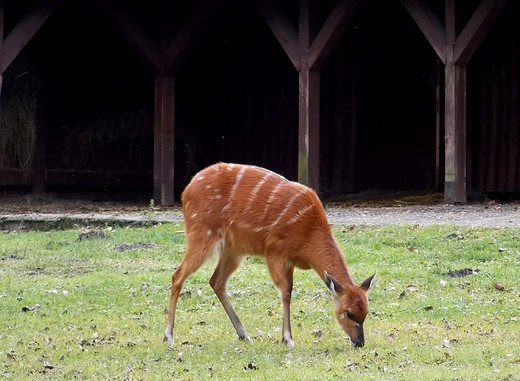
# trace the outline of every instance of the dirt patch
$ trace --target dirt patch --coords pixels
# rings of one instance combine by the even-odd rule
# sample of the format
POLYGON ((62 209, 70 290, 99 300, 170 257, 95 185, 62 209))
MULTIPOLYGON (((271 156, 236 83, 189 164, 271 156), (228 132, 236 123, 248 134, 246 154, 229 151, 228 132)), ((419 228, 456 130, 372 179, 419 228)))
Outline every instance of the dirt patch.
POLYGON ((127 243, 121 244, 114 246, 114 250, 121 252, 132 250, 143 249, 152 249, 157 246, 157 245, 153 243, 138 242, 136 243, 127 243))
POLYGON ((77 241, 89 240, 96 239, 109 239, 112 237, 111 236, 102 231, 91 231, 83 233, 82 233, 78 235, 77 241))
POLYGON ((479 269, 475 269, 465 268, 464 269, 456 270, 451 270, 444 274, 443 275, 443 276, 447 276, 453 278, 460 278, 475 274, 477 274, 481 271, 479 269))

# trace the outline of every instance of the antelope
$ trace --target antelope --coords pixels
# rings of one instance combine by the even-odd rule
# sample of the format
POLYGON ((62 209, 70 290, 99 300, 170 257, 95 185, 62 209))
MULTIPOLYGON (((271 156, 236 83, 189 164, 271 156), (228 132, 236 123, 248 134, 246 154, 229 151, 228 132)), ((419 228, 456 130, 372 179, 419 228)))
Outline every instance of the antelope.
POLYGON ((255 166, 223 163, 218 163, 202 170, 195 175, 182 194, 182 200, 187 246, 182 262, 172 275, 171 294, 164 340, 170 345, 174 344, 173 331, 177 302, 182 287, 187 277, 199 269, 212 253, 218 253, 218 262, 209 283, 223 306, 240 340, 250 341, 249 336, 231 304, 226 289, 227 280, 247 255, 264 256, 272 280, 279 291, 283 306, 283 321, 282 340, 289 348, 294 346, 290 321, 290 307, 294 268, 314 269, 322 279, 332 294, 336 319, 355 347, 362 347, 365 340, 363 326, 368 310, 367 293, 373 285, 375 273, 359 285, 355 284, 350 274, 344 257, 333 235, 321 202, 313 190, 303 185, 288 180, 275 172, 255 166))

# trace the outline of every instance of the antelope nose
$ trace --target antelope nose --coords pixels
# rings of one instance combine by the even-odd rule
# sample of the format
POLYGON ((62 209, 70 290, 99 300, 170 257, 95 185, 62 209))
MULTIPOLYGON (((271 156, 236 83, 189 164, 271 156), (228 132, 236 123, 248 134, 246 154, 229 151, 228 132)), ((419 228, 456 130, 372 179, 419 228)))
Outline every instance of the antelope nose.
POLYGON ((360 348, 364 346, 364 342, 362 341, 356 341, 358 342, 353 342, 354 347, 360 348))

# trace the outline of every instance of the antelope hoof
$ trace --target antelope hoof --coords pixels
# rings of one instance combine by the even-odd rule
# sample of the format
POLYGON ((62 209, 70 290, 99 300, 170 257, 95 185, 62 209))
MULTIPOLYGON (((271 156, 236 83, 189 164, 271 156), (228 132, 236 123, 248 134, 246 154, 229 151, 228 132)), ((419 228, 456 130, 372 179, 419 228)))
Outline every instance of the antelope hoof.
POLYGON ((239 339, 240 341, 251 342, 251 341, 250 337, 246 334, 247 335, 239 335, 239 339))
POLYGON ((294 341, 291 339, 288 340, 284 339, 281 341, 289 348, 294 348, 295 344, 294 346, 294 341))
POLYGON ((166 333, 165 333, 163 337, 163 342, 167 342, 168 344, 168 346, 173 346, 174 344, 173 336, 166 333))

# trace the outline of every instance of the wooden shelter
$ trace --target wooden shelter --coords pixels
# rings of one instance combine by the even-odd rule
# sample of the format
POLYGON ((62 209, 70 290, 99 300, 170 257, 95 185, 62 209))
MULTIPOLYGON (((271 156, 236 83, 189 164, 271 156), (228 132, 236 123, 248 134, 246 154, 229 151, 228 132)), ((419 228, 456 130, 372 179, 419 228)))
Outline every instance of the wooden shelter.
MULTIPOLYGON (((518 67, 519 38, 511 37, 515 16, 520 16, 520 5, 504 0, 459 1, 395 0, 297 0, 219 0, 136 2, 117 0, 79 0, 73 3, 56 0, 0 0, 0 69, 2 76, 26 49, 39 58, 41 70, 50 73, 52 64, 65 57, 74 65, 81 64, 81 52, 97 36, 87 61, 101 71, 115 68, 105 57, 119 64, 111 75, 125 75, 120 86, 119 118, 96 118, 87 134, 84 117, 66 133, 58 131, 71 107, 57 108, 51 99, 60 99, 62 106, 75 103, 59 92, 55 83, 43 83, 44 92, 55 94, 41 99, 37 125, 28 145, 33 147, 30 166, 20 169, 22 159, 7 159, 0 149, 0 187, 26 186, 39 193, 58 186, 78 188, 95 184, 102 188, 153 187, 153 198, 157 204, 173 204, 176 186, 182 187, 197 168, 218 160, 242 161, 265 166, 310 186, 322 194, 352 193, 371 188, 418 189, 444 188, 446 203, 466 203, 468 192, 520 192, 518 67), (99 125, 121 123, 121 134, 113 141, 129 140, 128 149, 145 146, 125 160, 115 147, 99 148, 88 170, 74 170, 79 150, 67 146, 81 135, 90 147, 97 141, 94 131, 99 125), (68 37, 76 41, 74 55, 51 45, 68 37), (147 119, 153 113, 153 144, 146 137, 147 119), (76 25, 90 25, 87 30, 68 31, 72 19, 76 25), (136 88, 149 95, 124 98, 136 88), (130 118, 139 132, 123 127, 130 118), (500 57, 484 55, 497 49, 504 53, 500 57), (147 99, 153 100, 153 107, 146 109, 147 99), (258 143, 262 145, 261 153, 253 149, 258 143), (70 159, 60 157, 68 149, 70 159)), ((78 99, 88 104, 94 97, 78 94, 97 80, 75 83, 78 99)), ((10 88, 2 87, 2 105, 10 88)), ((103 90, 97 89, 95 99, 103 99, 103 90)), ((100 137, 99 147, 108 144, 100 137)))

